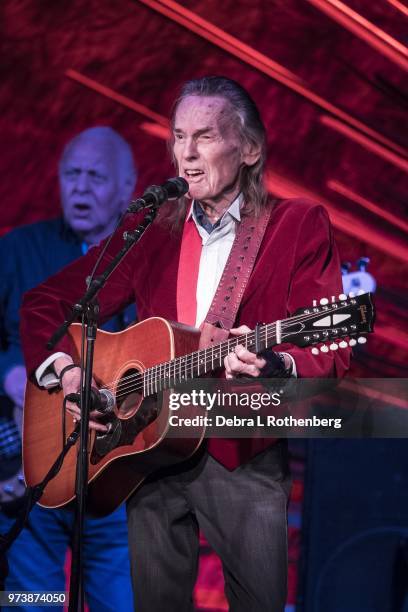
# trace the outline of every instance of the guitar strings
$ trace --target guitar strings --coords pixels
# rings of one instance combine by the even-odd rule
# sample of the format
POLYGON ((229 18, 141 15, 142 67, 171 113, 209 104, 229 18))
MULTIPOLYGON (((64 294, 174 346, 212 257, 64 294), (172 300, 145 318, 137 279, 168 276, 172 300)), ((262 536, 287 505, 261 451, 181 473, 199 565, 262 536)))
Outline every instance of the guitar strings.
MULTIPOLYGON (((236 346, 241 343, 241 340, 247 338, 246 345, 251 344, 255 337, 255 332, 249 332, 243 336, 233 337, 226 341, 217 345, 196 351, 187 356, 183 355, 166 362, 152 366, 141 373, 139 372, 114 381, 104 386, 109 390, 113 391, 116 385, 115 383, 127 381, 126 385, 120 385, 121 393, 117 394, 117 397, 121 397, 133 391, 138 391, 142 390, 144 386, 148 387, 155 383, 162 382, 167 382, 167 380, 175 377, 177 371, 184 370, 199 369, 198 367, 205 354, 206 359, 203 363, 203 373, 206 373, 205 367, 209 361, 216 361, 224 357, 231 352, 229 344, 236 346), (135 388, 133 385, 133 381, 140 380, 141 384, 135 388), (163 376, 161 370, 169 372, 169 377, 163 376), (174 370, 174 376, 170 375, 170 370, 174 370), (207 352, 212 351, 211 357, 207 352), (214 357, 214 353, 217 353, 218 357, 214 357), (181 363, 184 358, 185 362, 181 363)), ((261 341, 267 338, 272 332, 276 324, 270 324, 265 332, 261 331, 260 336, 261 341)))
MULTIPOLYGON (((215 362, 224 358, 230 352, 230 347, 225 342, 225 345, 220 344, 213 347, 209 347, 205 350, 207 354, 200 359, 200 353, 204 355, 204 349, 187 356, 181 356, 167 362, 155 365, 141 373, 140 372, 121 379, 123 381, 127 380, 126 384, 120 386, 120 392, 115 396, 118 398, 125 396, 132 392, 141 392, 145 389, 149 390, 148 395, 162 390, 162 383, 170 383, 171 379, 182 381, 181 371, 190 374, 191 370, 198 372, 202 361, 203 369, 203 373, 206 373, 206 367, 210 362, 215 362), (170 374, 172 369, 175 374, 170 374), (208 354, 209 350, 213 352, 208 354), (166 370, 168 374, 166 377, 166 370)), ((271 333, 275 325, 271 324, 265 332, 260 332, 260 341, 264 340, 271 333)), ((246 343, 252 345, 255 338, 255 332, 249 332, 246 336, 248 339, 246 343)), ((240 344, 243 337, 238 337, 229 339, 229 343, 235 345, 240 344)), ((188 379, 187 375, 184 380, 188 379)))
MULTIPOLYGON (((127 380, 126 384, 120 386, 120 392, 115 395, 118 398, 125 396, 132 392, 141 392, 146 389, 149 391, 146 396, 162 390, 163 384, 169 383, 173 378, 175 382, 178 377, 180 383, 189 377, 182 377, 181 372, 199 371, 202 360, 203 373, 207 373, 206 366, 211 361, 216 361, 225 357, 230 351, 228 346, 217 345, 217 346, 205 348, 207 352, 213 349, 217 356, 210 355, 206 354, 206 359, 198 357, 200 353, 204 353, 204 349, 187 356, 181 356, 167 362, 155 365, 141 373, 139 372, 120 380, 127 380), (169 375, 163 375, 167 371, 169 375), (181 359, 185 359, 184 364, 181 359)), ((237 338, 231 338, 229 342, 236 345, 240 343, 241 336, 237 338)), ((256 334, 252 332, 247 334, 250 345, 256 334)), ((261 342, 272 330, 268 330, 265 334, 261 331, 260 336, 261 342)), ((194 374, 191 378, 195 378, 194 374)))
MULTIPOLYGON (((256 334, 252 331, 237 337, 233 337, 226 341, 217 345, 196 351, 186 356, 180 356, 166 362, 152 366, 143 372, 138 372, 123 378, 112 381, 104 387, 114 392, 116 384, 126 382, 120 385, 120 393, 115 394, 117 399, 133 392, 142 392, 145 388, 154 393, 161 389, 162 383, 170 382, 173 377, 176 381, 177 372, 199 369, 200 361, 200 354, 204 355, 203 369, 206 374, 206 366, 209 361, 213 361, 224 358, 230 352, 230 343, 234 346, 243 343, 252 345, 256 334), (168 368, 168 376, 163 376, 162 369, 165 373, 168 368), (174 375, 170 376, 171 369, 174 369, 174 375), (212 354, 208 355, 208 351, 212 351, 212 354), (218 354, 214 359, 214 353, 218 354), (184 358, 185 362, 181 363, 184 358)), ((283 331, 293 326, 294 323, 299 323, 311 318, 318 314, 330 313, 333 309, 317 313, 306 313, 282 322, 281 330, 283 331)), ((267 339, 268 335, 272 333, 276 330, 276 323, 264 325, 259 335, 261 341, 267 339)), ((335 310, 338 311, 345 306, 349 306, 349 304, 343 303, 335 310)))
MULTIPOLYGON (((148 369, 143 372, 126 377, 127 381, 126 385, 120 385, 120 392, 115 396, 118 398, 133 392, 141 391, 146 388, 155 392, 160 389, 163 383, 169 383, 173 378, 175 381, 181 371, 191 373, 191 370, 199 372, 201 364, 203 373, 207 372, 206 367, 210 361, 217 361, 224 358, 230 351, 225 346, 225 350, 217 347, 213 347, 217 357, 208 358, 204 361, 198 354, 202 351, 193 353, 186 358, 182 356, 148 369), (184 364, 180 361, 184 358, 184 364), (174 374, 170 373, 173 369, 174 374)), ((231 339, 232 343, 239 344, 235 339, 231 339)))

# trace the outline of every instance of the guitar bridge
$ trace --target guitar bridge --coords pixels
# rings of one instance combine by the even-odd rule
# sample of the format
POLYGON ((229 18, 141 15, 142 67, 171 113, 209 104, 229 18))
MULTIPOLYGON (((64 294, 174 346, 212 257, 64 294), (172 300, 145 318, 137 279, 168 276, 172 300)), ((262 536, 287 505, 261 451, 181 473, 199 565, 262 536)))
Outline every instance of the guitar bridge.
POLYGON ((120 419, 116 417, 109 421, 111 423, 111 427, 109 431, 105 433, 101 432, 97 433, 90 458, 91 464, 97 464, 103 457, 116 448, 133 445, 136 437, 144 431, 148 425, 154 421, 159 415, 161 402, 156 398, 146 398, 142 403, 136 413, 128 419, 120 419))

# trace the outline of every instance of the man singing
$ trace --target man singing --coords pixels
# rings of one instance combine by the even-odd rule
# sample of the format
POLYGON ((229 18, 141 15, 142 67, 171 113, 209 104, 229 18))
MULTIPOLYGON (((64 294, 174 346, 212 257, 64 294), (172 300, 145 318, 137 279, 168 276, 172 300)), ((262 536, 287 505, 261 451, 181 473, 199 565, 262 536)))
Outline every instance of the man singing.
MULTIPOLYGON (((59 181, 63 216, 17 228, 0 240, 0 258, 2 262, 2 281, 0 291, 1 325, 0 386, 0 438, 4 442, 1 426, 11 422, 11 414, 14 409, 17 420, 21 420, 26 376, 19 336, 19 311, 23 293, 87 252, 88 248, 98 243, 111 233, 120 215, 127 206, 135 186, 136 172, 131 146, 111 127, 93 127, 78 134, 65 145, 59 166, 59 181)), ((32 511, 27 525, 8 552, 9 571, 6 583, 7 591, 65 590, 64 566, 66 553, 72 539, 73 513, 63 509, 48 509, 37 506, 32 511)), ((92 612, 130 611, 132 607, 126 517, 123 507, 105 519, 86 519, 85 524, 84 555, 84 585, 88 604, 92 612), (102 589, 101 585, 109 579, 109 589, 102 589), (112 532, 116 533, 114 544, 111 537, 112 532)), ((105 329, 116 332, 133 321, 135 312, 118 312, 105 329)), ((14 520, 14 513, 5 509, 0 514, 0 532, 7 532, 14 520)), ((2 502, 13 499, 13 492, 3 494, 2 502)))
MULTIPOLYGON (((259 249, 231 331, 232 335, 250 330, 259 322, 282 319, 316 299, 341 293, 340 265, 327 214, 321 206, 303 199, 279 201, 266 197, 263 180, 266 153, 265 128, 253 100, 239 84, 224 77, 206 77, 185 83, 177 100, 172 119, 172 151, 178 174, 189 182, 188 197, 162 208, 157 220, 115 273, 100 299, 102 320, 135 299, 140 319, 156 316, 200 327, 205 321, 224 270, 244 226, 261 236, 259 249)), ((196 576, 200 528, 223 562, 226 595, 233 612, 281 611, 285 606, 287 563, 286 509, 290 485, 285 442, 266 440, 210 440, 191 459, 154 473, 128 500, 128 515, 135 611, 154 612, 161 610, 187 611, 192 609, 192 592, 196 576)), ((68 337, 58 343, 58 354, 51 358, 44 347, 52 332, 62 320, 66 308, 78 298, 99 251, 95 250, 26 296, 23 312, 23 330, 28 373, 41 384, 45 361, 56 378, 71 361, 72 346, 68 337)), ((258 355, 240 346, 224 359, 227 379, 240 375, 316 377, 342 375, 347 367, 347 355, 313 355, 309 351, 288 345, 258 355)), ((79 389, 79 368, 72 368, 64 373, 61 383, 65 395, 79 389)), ((106 428, 93 412, 90 427, 105 432, 106 428)), ((242 266, 236 265, 235 282, 244 269, 246 245, 242 247, 242 266)), ((81 414, 75 404, 66 403, 68 411, 78 420, 81 414)), ((113 241, 112 252, 120 247, 120 237, 113 241)))

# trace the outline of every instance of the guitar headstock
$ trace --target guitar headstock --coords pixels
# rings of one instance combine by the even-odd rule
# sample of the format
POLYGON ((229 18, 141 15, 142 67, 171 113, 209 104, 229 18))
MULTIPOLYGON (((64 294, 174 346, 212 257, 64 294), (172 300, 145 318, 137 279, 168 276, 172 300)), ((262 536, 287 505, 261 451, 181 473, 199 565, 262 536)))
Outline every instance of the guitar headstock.
POLYGON ((336 301, 333 295, 332 299, 322 298, 318 304, 316 300, 311 307, 299 309, 294 316, 282 322, 281 341, 291 343, 302 347, 310 345, 324 343, 319 348, 315 347, 311 350, 315 354, 321 352, 326 353, 332 350, 366 343, 366 338, 362 335, 373 331, 375 316, 375 310, 372 298, 372 294, 368 293, 355 294, 351 292, 347 295, 341 293, 336 301))

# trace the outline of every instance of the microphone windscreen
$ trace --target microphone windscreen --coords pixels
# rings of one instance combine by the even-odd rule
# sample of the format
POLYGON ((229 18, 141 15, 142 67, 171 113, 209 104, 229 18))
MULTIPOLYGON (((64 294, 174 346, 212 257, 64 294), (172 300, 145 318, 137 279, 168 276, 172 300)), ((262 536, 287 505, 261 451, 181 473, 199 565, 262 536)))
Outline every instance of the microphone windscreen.
POLYGON ((163 186, 167 193, 167 199, 177 199, 183 196, 188 192, 189 188, 189 184, 184 178, 180 177, 176 177, 166 181, 163 186))

